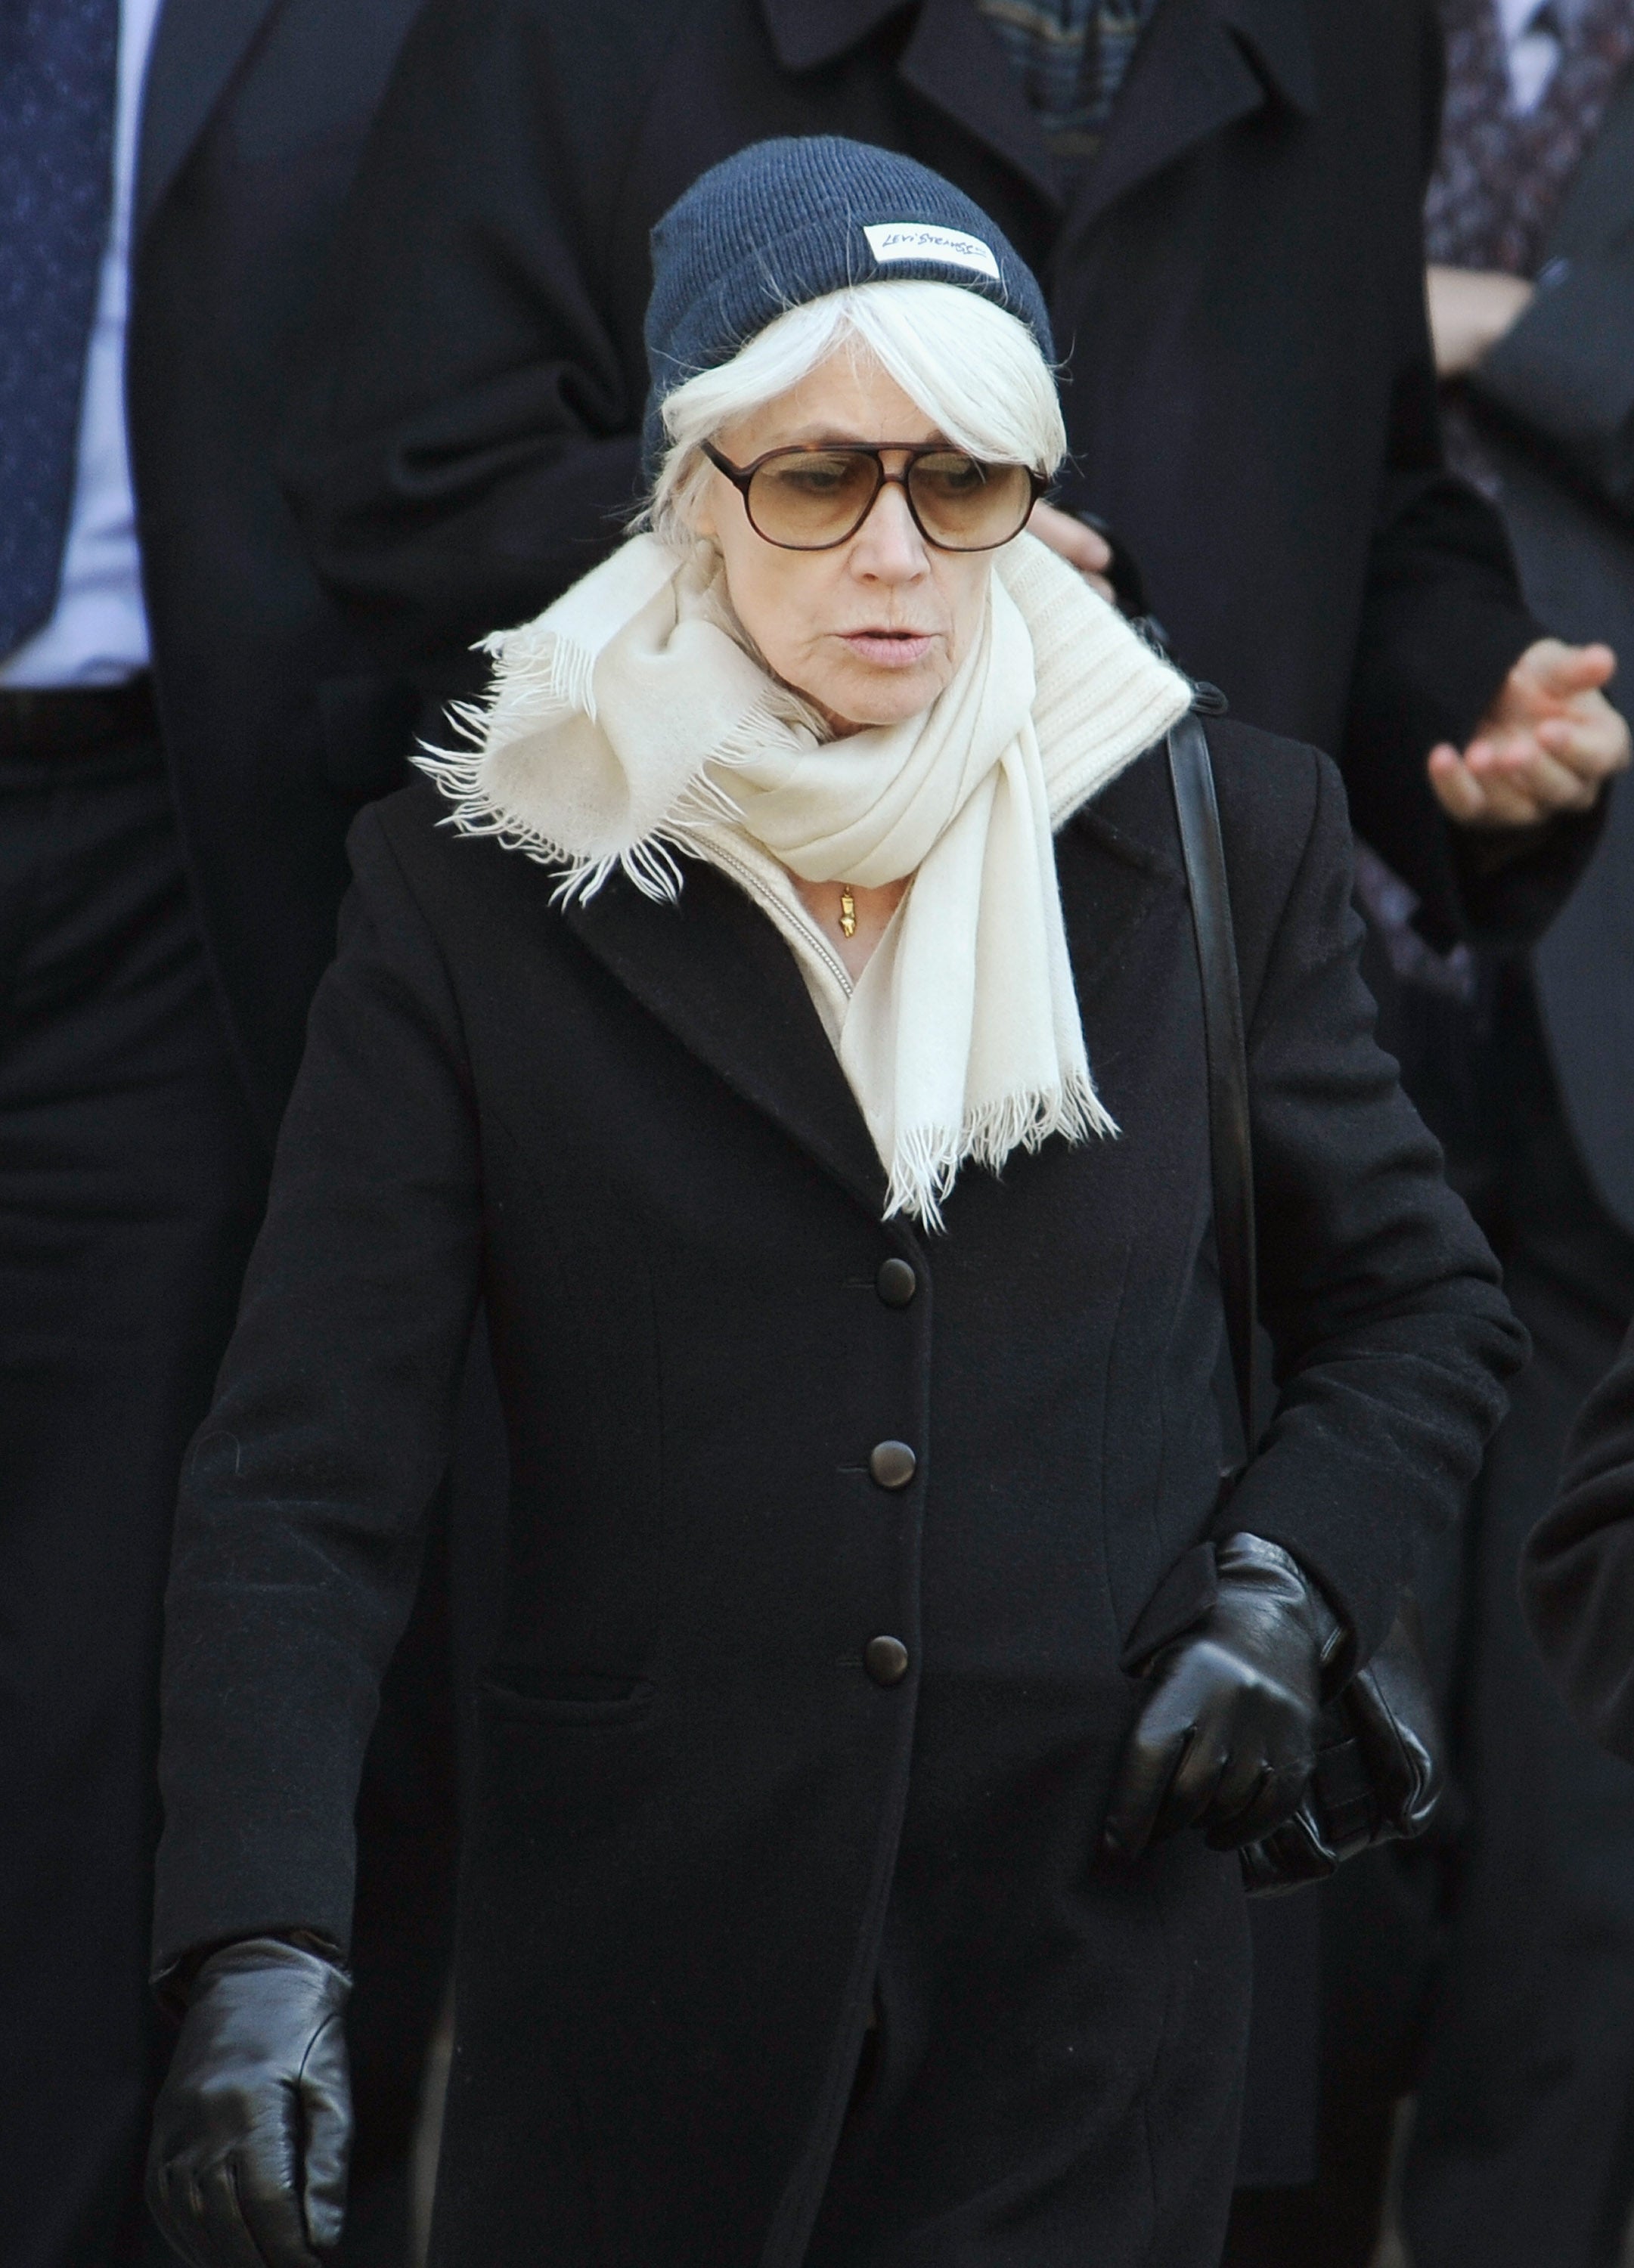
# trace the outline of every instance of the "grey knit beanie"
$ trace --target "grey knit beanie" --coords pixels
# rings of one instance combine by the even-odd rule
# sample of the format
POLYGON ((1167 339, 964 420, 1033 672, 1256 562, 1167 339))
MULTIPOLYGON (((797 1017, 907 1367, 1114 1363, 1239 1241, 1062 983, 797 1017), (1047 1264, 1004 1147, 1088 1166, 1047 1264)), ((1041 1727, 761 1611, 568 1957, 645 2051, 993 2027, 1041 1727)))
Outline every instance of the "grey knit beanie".
POLYGON ((644 474, 655 479, 667 445, 660 409, 665 397, 695 374, 724 364, 781 313, 850 285, 891 277, 953 283, 994 302, 1027 324, 1047 359, 1053 359, 1052 335, 1043 295, 1033 273, 990 219, 958 188, 916 160, 836 136, 768 140, 750 146, 703 173, 659 221, 651 234, 653 285, 644 330, 651 379, 643 431, 644 474))

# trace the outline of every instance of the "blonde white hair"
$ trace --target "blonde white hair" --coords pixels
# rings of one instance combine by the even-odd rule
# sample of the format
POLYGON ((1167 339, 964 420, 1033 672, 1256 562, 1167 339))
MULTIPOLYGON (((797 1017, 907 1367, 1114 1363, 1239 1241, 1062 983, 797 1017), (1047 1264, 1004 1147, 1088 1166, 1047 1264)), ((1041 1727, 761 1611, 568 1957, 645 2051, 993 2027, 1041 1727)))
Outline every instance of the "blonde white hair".
POLYGON ((1019 462, 1048 477, 1066 455, 1066 438, 1054 374, 1027 325, 994 303, 963 287, 928 280, 902 279, 850 286, 784 312, 723 365, 695 374, 665 399, 661 411, 670 443, 644 516, 655 533, 676 542, 688 540, 699 491, 709 468, 699 446, 796 387, 842 345, 874 359, 953 445, 990 462, 1019 462))

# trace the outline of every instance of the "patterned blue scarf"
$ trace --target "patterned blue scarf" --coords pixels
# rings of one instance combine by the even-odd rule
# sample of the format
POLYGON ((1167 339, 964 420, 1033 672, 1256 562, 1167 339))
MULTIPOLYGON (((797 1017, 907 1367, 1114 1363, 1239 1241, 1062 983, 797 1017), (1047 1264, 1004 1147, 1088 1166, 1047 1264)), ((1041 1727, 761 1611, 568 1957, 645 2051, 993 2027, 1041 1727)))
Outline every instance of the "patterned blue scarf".
POLYGON ((1141 33, 1157 0, 974 0, 977 11, 992 27, 1055 155, 1079 162, 1095 156, 1141 33))

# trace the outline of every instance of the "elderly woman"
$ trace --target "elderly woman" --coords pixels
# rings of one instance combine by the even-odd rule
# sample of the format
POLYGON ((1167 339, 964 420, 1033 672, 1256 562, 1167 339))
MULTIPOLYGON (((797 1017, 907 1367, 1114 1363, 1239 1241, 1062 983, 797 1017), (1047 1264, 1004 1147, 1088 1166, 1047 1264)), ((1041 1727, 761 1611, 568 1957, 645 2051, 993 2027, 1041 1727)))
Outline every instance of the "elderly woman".
POLYGON ((413 1582, 419 1520, 448 1454, 454 1381, 479 1299, 489 1317, 513 1465, 506 1610, 486 1679, 461 1891, 455 2042, 431 2251, 443 2268, 902 2268, 902 2263, 1213 2268, 1230 2191, 1250 1978, 1238 1845, 1279 1822, 1303 1789, 1316 1709, 1382 1637, 1422 1537, 1454 1516, 1519 1351, 1489 1260, 1369 1033, 1338 782, 1321 756, 1234 725, 1213 733, 1249 1029, 1266 1317, 1280 1381, 1275 1422, 1226 1500, 1200 983, 1161 742, 1192 688, 1025 527, 1064 446, 1038 284, 983 215, 932 173, 860 144, 764 144, 706 174, 655 234, 650 524, 535 622, 496 639, 493 696, 427 780, 361 818, 340 955, 321 992, 237 1336, 186 1475, 171 1606, 158 1960, 188 2012, 154 2139, 155 2209, 193 2262, 305 2268, 338 2234, 347 2124, 342 2027, 358 1761, 413 1582))

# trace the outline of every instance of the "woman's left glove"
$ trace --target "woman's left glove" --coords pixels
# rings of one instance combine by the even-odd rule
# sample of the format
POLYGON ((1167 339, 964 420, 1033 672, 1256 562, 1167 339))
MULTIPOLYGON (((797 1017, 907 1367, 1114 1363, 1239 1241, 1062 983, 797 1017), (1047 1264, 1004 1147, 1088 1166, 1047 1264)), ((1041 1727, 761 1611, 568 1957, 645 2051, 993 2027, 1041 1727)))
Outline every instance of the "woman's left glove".
POLYGON ((1240 1532, 1214 1547, 1218 1584, 1212 1602, 1192 1627, 1158 1650, 1141 1669, 1152 1686, 1127 1742, 1103 1832, 1108 1853, 1132 1861, 1153 1841, 1195 1824, 1216 1849, 1233 1848, 1269 1835, 1296 1810, 1313 1770, 1325 1668, 1337 1654, 1343 1637, 1334 1616, 1289 1553, 1261 1537, 1240 1532))
POLYGON ((150 2207, 162 2231, 192 2268, 320 2268, 319 2256, 339 2244, 353 2120, 342 2014, 350 1979, 335 1962, 280 1939, 254 1938, 231 1944, 206 1959, 196 1974, 170 2070, 157 2105, 146 2183, 150 2207))

